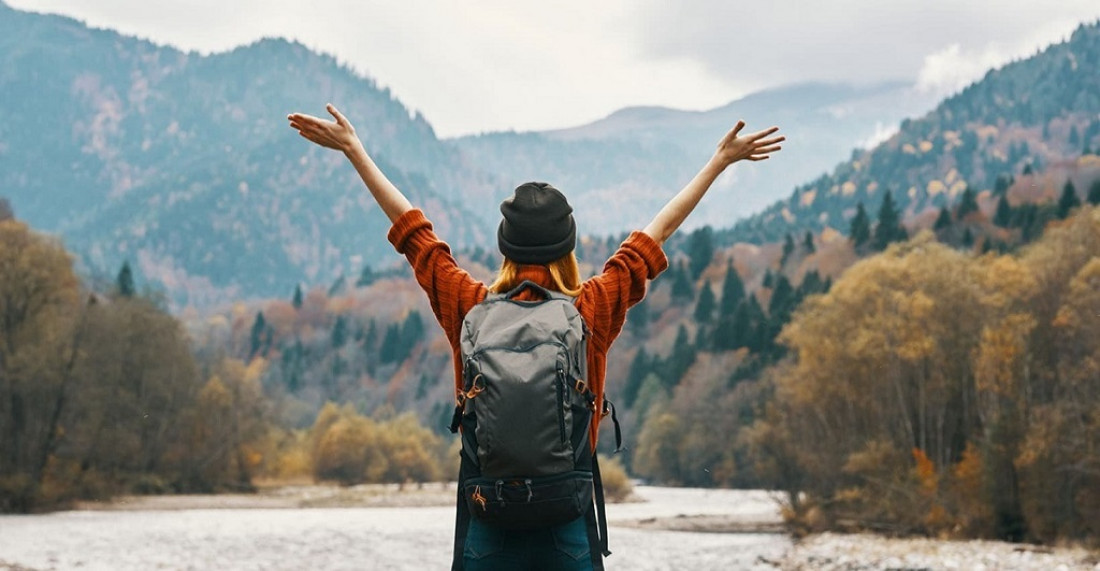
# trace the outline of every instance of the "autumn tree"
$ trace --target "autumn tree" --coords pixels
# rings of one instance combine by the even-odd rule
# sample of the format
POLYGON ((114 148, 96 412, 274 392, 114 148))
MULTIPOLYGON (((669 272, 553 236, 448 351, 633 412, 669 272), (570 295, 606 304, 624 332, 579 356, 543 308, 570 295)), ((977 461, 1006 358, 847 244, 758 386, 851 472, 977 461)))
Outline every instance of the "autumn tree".
POLYGON ((81 321, 84 313, 79 286, 68 254, 58 242, 33 232, 24 224, 10 218, 0 221, 0 511, 28 511, 38 501, 49 457, 56 448, 61 419, 71 398, 75 367, 85 336, 81 321))

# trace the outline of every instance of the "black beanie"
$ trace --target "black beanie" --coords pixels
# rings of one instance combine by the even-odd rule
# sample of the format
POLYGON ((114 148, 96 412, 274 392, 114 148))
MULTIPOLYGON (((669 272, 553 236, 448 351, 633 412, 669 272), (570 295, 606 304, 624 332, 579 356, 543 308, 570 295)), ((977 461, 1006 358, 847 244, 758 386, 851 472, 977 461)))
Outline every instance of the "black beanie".
POLYGON ((503 218, 498 229, 498 246, 504 256, 520 264, 545 264, 564 256, 575 248, 576 230, 571 207, 560 191, 547 183, 529 182, 516 187, 514 196, 503 201, 500 207, 503 218))

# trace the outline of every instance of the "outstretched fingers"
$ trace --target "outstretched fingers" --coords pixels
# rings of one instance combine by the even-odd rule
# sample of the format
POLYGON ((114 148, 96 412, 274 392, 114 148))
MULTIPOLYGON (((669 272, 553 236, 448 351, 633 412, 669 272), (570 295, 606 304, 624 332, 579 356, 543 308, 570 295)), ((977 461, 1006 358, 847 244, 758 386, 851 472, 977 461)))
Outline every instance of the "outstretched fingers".
POLYGON ((785 136, 780 136, 767 139, 754 141, 754 144, 758 146, 769 146, 777 144, 781 142, 785 141, 785 136))
POLYGON ((346 128, 350 123, 342 113, 332 104, 328 103, 326 106, 326 110, 333 116, 338 124, 346 128))
POLYGON ((746 136, 747 140, 751 142, 755 142, 776 132, 780 129, 778 128, 780 127, 774 126, 769 128, 746 136))
POLYGON ((720 146, 727 144, 735 139, 743 128, 744 128, 745 124, 743 120, 739 120, 735 126, 730 130, 726 134, 722 139, 719 144, 720 146))

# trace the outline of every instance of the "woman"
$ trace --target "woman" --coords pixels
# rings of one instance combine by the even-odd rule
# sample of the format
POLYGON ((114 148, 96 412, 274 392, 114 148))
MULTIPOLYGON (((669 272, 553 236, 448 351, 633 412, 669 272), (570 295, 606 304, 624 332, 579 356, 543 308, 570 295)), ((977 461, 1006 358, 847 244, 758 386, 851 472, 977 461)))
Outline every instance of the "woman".
MULTIPOLYGON (((691 181, 663 207, 643 230, 632 232, 606 263, 602 273, 581 283, 575 253, 576 229, 571 207, 560 191, 545 183, 524 183, 501 206, 502 220, 498 228, 498 246, 505 257, 496 280, 490 285, 483 284, 457 266, 447 244, 436 236, 428 219, 389 181, 366 152, 351 123, 330 103, 327 107, 335 122, 297 113, 287 116, 291 127, 312 142, 344 153, 393 225, 387 236, 398 252, 406 256, 452 346, 456 394, 462 393, 462 369, 459 344, 463 320, 469 310, 486 298, 486 294, 508 292, 525 280, 571 296, 589 331, 587 354, 588 385, 598 403, 603 401, 607 351, 623 326, 627 309, 643 299, 647 283, 668 267, 661 246, 696 206, 718 176, 733 163, 742 160, 761 161, 780 149, 784 137, 775 135, 777 127, 742 136, 743 122, 739 122, 721 139, 713 156, 691 181)), ((584 518, 547 530, 521 532, 494 529, 463 517, 461 508, 456 526, 455 567, 469 570, 510 568, 587 569, 602 566, 597 550, 590 546, 584 518)), ((595 450, 600 415, 593 416, 589 439, 595 450)), ((526 290, 519 295, 524 296, 537 294, 526 290)))

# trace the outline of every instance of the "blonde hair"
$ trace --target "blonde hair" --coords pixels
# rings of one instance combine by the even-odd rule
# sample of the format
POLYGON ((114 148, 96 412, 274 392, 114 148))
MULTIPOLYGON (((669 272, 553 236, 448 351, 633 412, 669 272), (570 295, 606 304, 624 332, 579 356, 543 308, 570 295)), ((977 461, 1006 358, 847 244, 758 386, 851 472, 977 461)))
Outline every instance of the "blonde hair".
MULTIPOLYGON (((579 296, 581 289, 580 271, 574 252, 569 253, 544 265, 550 273, 553 284, 552 289, 573 297, 579 296)), ((503 293, 511 290, 520 284, 519 273, 520 265, 505 256, 495 281, 488 287, 492 293, 503 293)))

